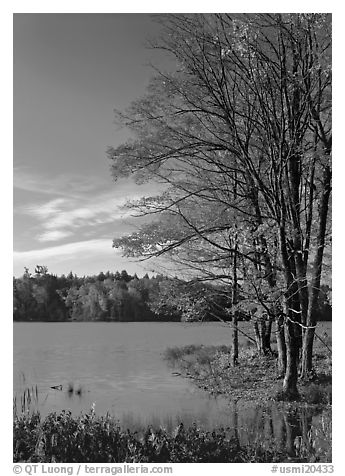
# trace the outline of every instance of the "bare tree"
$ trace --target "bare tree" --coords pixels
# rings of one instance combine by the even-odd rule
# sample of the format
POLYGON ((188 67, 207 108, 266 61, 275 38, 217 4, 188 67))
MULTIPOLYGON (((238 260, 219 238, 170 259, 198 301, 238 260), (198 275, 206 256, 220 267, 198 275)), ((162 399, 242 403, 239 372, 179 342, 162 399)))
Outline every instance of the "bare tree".
MULTIPOLYGON (((118 120, 136 135, 136 139, 108 152, 112 160, 114 178, 134 174, 139 181, 154 178, 166 184, 166 191, 159 196, 134 204, 145 214, 159 214, 160 219, 153 224, 143 226, 138 233, 114 241, 114 245, 124 247, 126 253, 156 256, 169 253, 186 260, 186 249, 206 244, 207 254, 200 258, 203 268, 219 278, 224 277, 219 272, 232 258, 233 272, 237 272, 238 262, 242 263, 242 279, 252 283, 252 293, 262 305, 268 307, 268 297, 274 295, 282 302, 283 314, 277 315, 280 362, 284 369, 283 391, 293 399, 297 394, 298 370, 302 348, 302 376, 312 371, 312 352, 315 323, 314 312, 319 292, 329 204, 331 176, 330 16, 326 14, 306 14, 194 15, 167 15, 162 17, 163 33, 157 46, 176 58, 176 72, 172 74, 158 73, 152 81, 146 97, 135 102, 126 113, 117 113, 118 120), (310 257, 315 261, 309 273, 310 257), (254 274, 255 280, 247 279, 254 274)), ((189 266, 199 268, 194 259, 189 259, 189 266)), ((231 281, 236 282, 239 276, 226 276, 231 281)))

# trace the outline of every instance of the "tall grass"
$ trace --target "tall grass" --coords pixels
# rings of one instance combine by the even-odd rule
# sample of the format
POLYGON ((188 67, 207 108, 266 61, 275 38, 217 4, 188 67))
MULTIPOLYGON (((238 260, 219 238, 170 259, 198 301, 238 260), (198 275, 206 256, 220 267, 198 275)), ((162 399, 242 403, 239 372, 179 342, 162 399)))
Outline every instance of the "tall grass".
POLYGON ((15 417, 17 415, 18 411, 22 413, 27 413, 38 407, 39 399, 38 393, 38 389, 37 385, 25 388, 22 394, 17 399, 17 395, 14 395, 13 400, 13 411, 15 417))
MULTIPOLYGON (((267 441, 263 438, 244 445, 233 433, 233 428, 219 428, 209 432, 199 428, 195 425, 185 428, 182 423, 173 431, 168 433, 164 428, 155 429, 151 427, 134 432, 122 429, 114 418, 109 415, 98 417, 93 410, 88 413, 73 417, 71 412, 51 413, 43 421, 38 413, 17 415, 14 420, 14 462, 77 463, 81 462, 102 463, 123 462, 136 463, 158 463, 169 462, 173 463, 230 462, 331 462, 330 448, 325 448, 317 442, 318 435, 310 434, 310 445, 295 445, 292 456, 291 451, 281 446, 275 441, 267 441)), ((322 426, 323 438, 330 438, 330 429, 326 421, 322 426)))

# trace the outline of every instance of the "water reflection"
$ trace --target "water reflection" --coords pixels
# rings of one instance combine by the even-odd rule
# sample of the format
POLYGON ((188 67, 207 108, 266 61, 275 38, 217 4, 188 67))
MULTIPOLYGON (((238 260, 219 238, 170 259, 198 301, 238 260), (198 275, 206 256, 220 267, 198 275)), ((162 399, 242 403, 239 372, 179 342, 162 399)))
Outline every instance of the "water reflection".
MULTIPOLYGON (((149 426, 155 428, 162 428, 171 434, 182 422, 186 428, 195 425, 202 430, 211 430, 223 428, 229 436, 237 442, 239 446, 249 445, 254 448, 263 447, 269 451, 273 449, 289 457, 291 461, 301 461, 301 454, 312 454, 316 443, 321 448, 330 449, 330 431, 323 431, 324 417, 329 423, 331 419, 330 410, 315 406, 284 407, 282 403, 272 403, 264 406, 250 403, 229 403, 225 398, 208 398, 209 406, 209 412, 205 406, 192 411, 184 410, 163 413, 157 412, 142 413, 134 409, 117 411, 113 407, 109 413, 118 421, 122 428, 140 432, 149 426), (313 438, 310 437, 313 430, 313 438)), ((41 412, 47 402, 48 395, 57 395, 60 403, 62 394, 65 399, 65 408, 76 406, 85 406, 85 400, 89 401, 89 396, 90 391, 80 384, 69 383, 68 385, 51 387, 44 400, 32 397, 29 401, 30 410, 37 410, 41 412)), ((17 409, 20 413, 23 402, 21 398, 17 403, 17 409)), ((47 407, 51 408, 52 400, 47 407)))
MULTIPOLYGON (((314 432, 319 437, 311 439, 311 430, 322 429, 324 417, 330 421, 330 410, 325 411, 317 407, 304 407, 285 409, 281 406, 274 403, 268 406, 244 405, 233 404, 229 406, 226 416, 222 415, 224 424, 217 425, 218 428, 224 428, 230 437, 236 440, 239 445, 254 445, 258 444, 266 446, 266 450, 271 450, 273 447, 284 454, 288 454, 292 461, 299 460, 302 453, 311 454, 312 446, 315 442, 321 447, 326 448, 330 447, 329 435, 318 431, 314 432)), ((154 428, 163 428, 170 433, 174 431, 182 421, 185 426, 191 426, 196 423, 191 414, 172 415, 162 418, 152 415, 148 424, 154 428)), ((135 431, 141 431, 147 422, 133 413, 127 412, 119 419, 119 423, 125 428, 135 431)), ((206 414, 199 416, 197 426, 201 429, 216 429, 211 426, 206 414)))
MULTIPOLYGON (((209 398, 205 392, 197 389, 190 381, 173 374, 161 356, 167 347, 174 345, 180 346, 193 344, 222 345, 229 343, 229 337, 222 326, 213 323, 209 325, 184 325, 177 323, 16 323, 14 327, 14 391, 20 411, 21 398, 25 389, 34 387, 39 389, 37 407, 43 417, 52 411, 71 410, 74 415, 88 411, 94 403, 96 414, 103 415, 108 412, 124 426, 133 430, 151 425, 172 431, 182 422, 187 426, 195 425, 208 430, 220 427, 228 428, 228 432, 242 443, 261 441, 272 442, 294 458, 298 445, 310 445, 309 432, 322 425, 323 414, 319 410, 309 407, 288 410, 279 404, 261 407, 254 403, 250 405, 239 402, 231 405, 223 398, 209 398)), ((326 436, 320 431, 320 442, 327 446, 326 436)))
MULTIPOLYGON (((321 418, 324 412, 321 408, 308 406, 287 409, 278 404, 262 407, 255 407, 250 410, 245 407, 241 408, 233 405, 233 437, 241 444, 251 444, 257 442, 267 442, 267 449, 271 443, 284 454, 288 454, 292 460, 301 455, 302 447, 304 452, 310 453, 312 446, 312 441, 310 437, 311 430, 320 427, 322 422, 321 418)), ((325 447, 331 443, 327 439, 329 435, 322 435, 319 439, 318 444, 325 447)))

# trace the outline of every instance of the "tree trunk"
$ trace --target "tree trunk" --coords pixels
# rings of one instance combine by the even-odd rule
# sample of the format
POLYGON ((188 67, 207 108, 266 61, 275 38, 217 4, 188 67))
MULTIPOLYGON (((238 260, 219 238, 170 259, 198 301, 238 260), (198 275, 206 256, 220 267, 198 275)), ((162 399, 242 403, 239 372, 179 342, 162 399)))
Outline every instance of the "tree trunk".
POLYGON ((331 170, 329 166, 326 166, 323 173, 323 193, 320 201, 319 216, 319 229, 317 239, 317 248, 316 255, 314 260, 308 309, 307 320, 307 328, 304 333, 303 342, 301 362, 301 378, 308 378, 313 372, 312 358, 313 350, 313 344, 315 332, 316 320, 316 308, 318 302, 321 278, 323 254, 325 243, 325 238, 329 200, 331 189, 331 170))
POLYGON ((284 319, 282 314, 280 314, 275 318, 276 324, 276 339, 278 355, 277 366, 278 374, 278 378, 283 378, 285 374, 286 368, 286 347, 284 333, 284 319))
POLYGON ((297 322, 297 318, 299 309, 298 302, 298 290, 294 276, 295 276, 294 263, 290 258, 287 246, 287 241, 285 231, 284 219, 280 229, 280 241, 282 258, 284 269, 286 292, 284 300, 284 334, 286 349, 286 367, 283 385, 283 392, 288 400, 295 400, 298 396, 297 383, 298 375, 298 365, 300 337, 300 329, 297 322))
POLYGON ((271 343, 272 320, 272 318, 270 317, 268 317, 265 324, 264 334, 263 339, 264 337, 264 351, 265 355, 270 354, 272 354, 271 343))
MULTIPOLYGON (((300 317, 300 311, 298 295, 298 287, 295 280, 287 280, 287 291, 284 301, 284 334, 286 349, 286 366, 283 384, 283 392, 288 400, 295 400, 298 396, 297 384, 298 376, 298 366, 300 354, 302 333, 301 334, 300 317)), ((288 275, 289 271, 287 270, 286 274, 288 275)), ((292 276, 295 274, 290 272, 292 276)))
POLYGON ((238 363, 238 325, 237 312, 235 311, 232 316, 232 348, 231 361, 233 366, 236 366, 238 363))
POLYGON ((260 318, 254 321, 254 331, 257 349, 259 355, 266 355, 272 352, 270 343, 271 339, 272 318, 265 320, 264 318, 260 318))
MULTIPOLYGON (((236 366, 238 363, 238 353, 239 355, 238 346, 238 319, 237 310, 233 310, 232 315, 232 353, 231 358, 232 366, 236 366)), ((232 306, 234 307, 237 303, 237 295, 238 291, 237 286, 238 286, 237 279, 237 245, 236 243, 233 258, 233 275, 232 298, 232 306)))
POLYGON ((256 344, 259 355, 263 355, 263 342, 261 338, 259 327, 259 324, 257 320, 255 320, 254 325, 254 331, 256 344))
MULTIPOLYGON (((313 376, 313 363, 312 359, 313 353, 313 347, 315 332, 315 328, 309 328, 305 330, 303 339, 303 343, 301 361, 301 369, 300 376, 303 380, 313 376)), ((308 320, 308 325, 312 324, 312 322, 308 320)))
POLYGON ((288 400, 295 400, 298 396, 297 384, 298 376, 298 365, 299 347, 298 345, 299 339, 296 335, 296 324, 292 323, 289 318, 288 312, 285 319, 284 328, 284 334, 286 346, 286 369, 283 384, 283 392, 288 400))

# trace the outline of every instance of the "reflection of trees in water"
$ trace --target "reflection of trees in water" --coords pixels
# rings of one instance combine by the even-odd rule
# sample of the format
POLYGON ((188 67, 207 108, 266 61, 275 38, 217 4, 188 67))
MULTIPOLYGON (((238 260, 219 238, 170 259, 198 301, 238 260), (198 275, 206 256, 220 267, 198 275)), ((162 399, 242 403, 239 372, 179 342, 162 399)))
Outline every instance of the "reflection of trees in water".
POLYGON ((311 428, 312 424, 312 418, 315 412, 307 408, 303 408, 296 411, 297 410, 284 413, 284 420, 286 431, 286 449, 290 457, 296 456, 296 450, 303 442, 303 446, 309 450, 311 449, 310 440, 309 442, 308 434, 311 428))
POLYGON ((265 408, 259 407, 248 408, 242 407, 238 407, 234 404, 231 411, 232 428, 234 437, 238 440, 240 444, 251 444, 255 442, 267 443, 269 445, 273 443, 276 449, 288 454, 292 459, 298 455, 298 449, 302 446, 308 451, 312 450, 309 435, 313 422, 313 417, 322 413, 322 410, 308 407, 303 407, 286 410, 274 405, 265 408))
POLYGON ((312 450, 311 446, 311 442, 309 438, 309 433, 312 427, 312 421, 314 416, 321 413, 321 410, 305 407, 282 412, 281 417, 283 419, 285 430, 285 448, 290 457, 294 457, 297 455, 298 449, 302 446, 310 452, 312 450))
MULTIPOLYGON (((296 461, 303 461, 303 455, 310 457, 314 452, 310 435, 311 429, 320 425, 317 416, 323 414, 322 410, 309 407, 303 407, 287 410, 275 404, 268 407, 252 406, 233 404, 223 416, 224 430, 239 446, 250 445, 253 449, 261 448, 283 454, 296 461)), ((150 426, 157 428, 162 427, 169 433, 173 433, 182 421, 187 428, 195 425, 202 430, 212 431, 215 426, 223 426, 218 423, 213 425, 212 415, 208 413, 201 413, 197 415, 186 412, 179 415, 166 415, 165 417, 150 415, 147 420, 139 419, 135 413, 128 413, 122 417, 121 424, 126 428, 137 431, 150 426)), ((329 446, 327 435, 319 433, 318 438, 322 440, 321 445, 329 446)))
POLYGON ((239 426, 238 421, 239 413, 237 408, 237 404, 235 403, 233 406, 232 413, 233 431, 233 437, 235 441, 239 444, 240 443, 239 430, 239 426))

